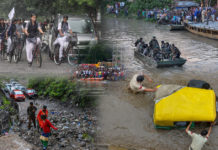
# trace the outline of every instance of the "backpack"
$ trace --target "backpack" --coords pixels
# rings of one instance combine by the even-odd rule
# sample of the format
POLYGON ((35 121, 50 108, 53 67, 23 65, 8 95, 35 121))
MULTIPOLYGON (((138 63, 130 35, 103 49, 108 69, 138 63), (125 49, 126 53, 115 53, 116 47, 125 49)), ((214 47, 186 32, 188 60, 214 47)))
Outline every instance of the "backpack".
MULTIPOLYGON (((59 30, 57 29, 55 29, 54 33, 55 31, 55 37, 57 37, 59 33, 59 30)), ((62 30, 63 24, 64 22, 62 20, 61 26, 61 30, 62 30)), ((68 23, 67 21, 67 25, 68 27, 68 23)))

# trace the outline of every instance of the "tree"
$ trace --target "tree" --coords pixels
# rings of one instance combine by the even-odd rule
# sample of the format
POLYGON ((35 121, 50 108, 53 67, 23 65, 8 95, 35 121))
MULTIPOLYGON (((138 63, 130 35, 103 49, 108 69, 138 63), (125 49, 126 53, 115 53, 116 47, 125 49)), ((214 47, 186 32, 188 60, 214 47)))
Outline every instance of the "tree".
POLYGON ((130 11, 135 12, 138 10, 147 9, 162 8, 167 8, 171 7, 172 1, 173 0, 136 0, 132 3, 131 3, 130 7, 130 11))

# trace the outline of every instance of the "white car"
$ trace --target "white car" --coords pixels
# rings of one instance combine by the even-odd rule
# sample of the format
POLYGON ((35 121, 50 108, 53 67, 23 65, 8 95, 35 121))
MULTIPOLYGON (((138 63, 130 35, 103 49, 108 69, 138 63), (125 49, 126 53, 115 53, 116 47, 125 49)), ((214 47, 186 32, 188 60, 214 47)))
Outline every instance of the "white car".
POLYGON ((18 88, 23 85, 20 84, 15 84, 13 87, 16 89, 20 89, 18 88))
POLYGON ((17 84, 20 84, 18 82, 14 81, 13 82, 12 80, 11 85, 14 86, 17 84))
POLYGON ((12 85, 10 84, 5 84, 5 91, 9 93, 10 93, 12 85))
POLYGON ((22 92, 26 91, 26 88, 23 86, 18 86, 18 90, 22 91, 22 92))

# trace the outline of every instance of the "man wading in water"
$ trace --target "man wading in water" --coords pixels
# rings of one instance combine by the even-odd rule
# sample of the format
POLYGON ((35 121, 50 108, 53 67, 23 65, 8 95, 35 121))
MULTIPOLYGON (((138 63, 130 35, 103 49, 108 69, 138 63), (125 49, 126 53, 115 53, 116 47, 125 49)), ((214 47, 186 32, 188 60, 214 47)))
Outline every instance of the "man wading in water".
POLYGON ((146 75, 135 74, 131 80, 129 86, 129 87, 134 93, 141 92, 154 92, 158 89, 156 88, 152 88, 154 89, 144 87, 143 85, 142 87, 142 82, 144 81, 144 77, 150 82, 152 82, 152 79, 146 75))
POLYGON ((201 134, 197 134, 190 131, 189 129, 192 123, 191 121, 190 123, 186 129, 186 134, 187 132, 189 136, 190 135, 192 139, 192 142, 190 146, 189 145, 189 150, 201 150, 204 145, 208 140, 208 138, 211 132, 212 128, 213 124, 214 125, 214 121, 213 123, 212 122, 208 132, 205 130, 202 131, 201 134))

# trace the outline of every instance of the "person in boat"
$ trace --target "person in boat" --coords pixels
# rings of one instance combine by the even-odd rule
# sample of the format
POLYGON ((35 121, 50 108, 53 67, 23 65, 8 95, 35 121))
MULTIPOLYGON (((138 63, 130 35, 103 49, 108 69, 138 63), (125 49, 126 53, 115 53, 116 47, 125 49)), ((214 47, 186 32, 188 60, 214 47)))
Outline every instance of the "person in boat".
POLYGON ((155 36, 153 36, 153 38, 149 43, 149 44, 152 49, 156 48, 160 48, 159 44, 155 36))
POLYGON ((163 56, 163 58, 167 59, 167 53, 168 55, 167 49, 167 45, 163 40, 161 43, 161 52, 163 56))
POLYGON ((143 40, 142 42, 138 44, 138 52, 143 53, 143 47, 145 44, 145 42, 143 40))
POLYGON ((153 82, 151 78, 148 76, 144 74, 135 74, 131 80, 129 85, 129 89, 133 91, 134 93, 143 92, 154 92, 158 89, 156 88, 152 88, 154 89, 148 88, 147 88, 144 86, 142 84, 144 80, 145 77, 151 84, 153 82))
POLYGON ((146 56, 148 55, 150 51, 149 50, 148 44, 144 44, 143 49, 143 53, 142 54, 146 56))
POLYGON ((161 61, 163 58, 163 54, 159 48, 154 48, 153 51, 153 58, 157 61, 161 61))
POLYGON ((171 48, 172 54, 172 58, 173 60, 177 58, 180 58, 181 53, 177 47, 173 44, 172 44, 171 48))
POLYGON ((164 52, 164 57, 165 59, 169 59, 170 58, 171 50, 170 45, 167 41, 165 44, 163 54, 164 52))
POLYGON ((139 43, 141 43, 143 40, 143 38, 138 39, 135 43, 135 47, 137 47, 139 43))
POLYGON ((164 47, 165 49, 165 42, 163 41, 161 41, 161 51, 164 47))

